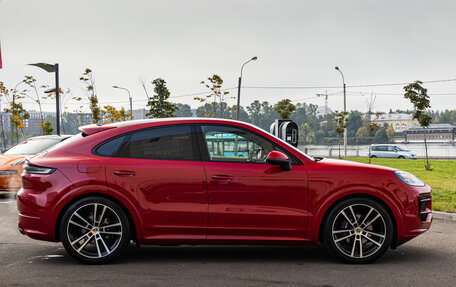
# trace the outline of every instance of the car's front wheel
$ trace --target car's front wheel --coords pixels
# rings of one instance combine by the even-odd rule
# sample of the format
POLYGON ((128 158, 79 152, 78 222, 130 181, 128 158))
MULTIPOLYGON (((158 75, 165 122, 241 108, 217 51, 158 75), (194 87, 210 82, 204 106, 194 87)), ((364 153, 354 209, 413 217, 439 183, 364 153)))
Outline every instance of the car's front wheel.
POLYGON ((366 198, 351 198, 343 201, 337 204, 330 212, 327 218, 324 229, 324 243, 331 252, 344 261, 350 263, 368 263, 378 258, 384 254, 391 244, 393 236, 393 224, 390 216, 383 206, 374 200, 366 198))
POLYGON ((73 257, 85 263, 92 264, 101 264, 109 262, 119 255, 126 247, 130 240, 130 230, 129 221, 125 213, 119 205, 108 199, 100 197, 88 197, 77 201, 70 206, 65 212, 62 218, 60 228, 60 237, 67 252, 73 257))

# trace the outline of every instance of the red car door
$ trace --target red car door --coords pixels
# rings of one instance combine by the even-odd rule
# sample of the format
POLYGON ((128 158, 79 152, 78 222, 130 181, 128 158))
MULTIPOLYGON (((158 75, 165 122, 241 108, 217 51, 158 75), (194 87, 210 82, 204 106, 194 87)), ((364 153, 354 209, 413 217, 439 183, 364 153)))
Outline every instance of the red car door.
POLYGON ((199 135, 200 146, 202 150, 204 166, 208 183, 209 208, 208 239, 270 240, 302 240, 306 238, 307 217, 308 185, 306 169, 297 159, 293 159, 293 168, 289 171, 284 171, 278 166, 269 165, 265 161, 269 152, 275 149, 284 150, 265 138, 251 131, 229 125, 202 125, 199 135))
POLYGON ((206 182, 204 170, 196 145, 196 141, 192 125, 175 125, 141 130, 128 134, 123 145, 123 149, 106 164, 106 171, 108 188, 125 194, 137 202, 142 222, 142 233, 145 239, 206 239, 208 208, 206 182))

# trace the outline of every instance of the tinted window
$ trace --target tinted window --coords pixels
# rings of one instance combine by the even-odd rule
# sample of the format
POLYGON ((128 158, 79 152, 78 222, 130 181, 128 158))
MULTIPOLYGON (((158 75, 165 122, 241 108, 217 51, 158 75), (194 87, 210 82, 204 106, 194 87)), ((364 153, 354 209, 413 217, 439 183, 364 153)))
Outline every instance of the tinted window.
POLYGON ((387 146, 376 146, 376 149, 374 150, 379 151, 387 151, 387 146))
POLYGON ((108 156, 110 157, 114 155, 119 149, 121 145, 124 140, 125 136, 121 136, 111 140, 109 140, 105 142, 96 149, 95 153, 102 156, 108 156))
POLYGON ((122 157, 150 159, 177 160, 195 160, 192 142, 191 127, 192 126, 180 125, 178 126, 171 126, 148 129, 132 133, 131 136, 122 153, 122 157))
POLYGON ((394 146, 387 146, 387 151, 392 152, 396 151, 395 150, 394 146))
POLYGON ((294 164, 298 163, 291 155, 282 149, 276 146, 271 142, 257 134, 246 130, 230 126, 204 125, 201 127, 202 133, 209 155, 209 159, 212 161, 248 162, 257 163, 266 163, 266 159, 269 153, 273 150, 278 150, 287 154, 294 164))

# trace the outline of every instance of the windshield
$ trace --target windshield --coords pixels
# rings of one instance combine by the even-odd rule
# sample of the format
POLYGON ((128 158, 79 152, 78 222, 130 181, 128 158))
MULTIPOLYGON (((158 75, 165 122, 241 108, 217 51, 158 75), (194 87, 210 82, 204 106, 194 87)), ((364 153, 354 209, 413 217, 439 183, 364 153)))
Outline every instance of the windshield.
POLYGON ((3 154, 8 155, 34 155, 43 151, 56 144, 60 142, 62 140, 59 138, 44 138, 34 139, 32 138, 20 143, 17 145, 13 147, 3 154))
POLYGON ((398 150, 403 151, 404 151, 408 152, 411 151, 406 148, 402 146, 396 146, 398 150))

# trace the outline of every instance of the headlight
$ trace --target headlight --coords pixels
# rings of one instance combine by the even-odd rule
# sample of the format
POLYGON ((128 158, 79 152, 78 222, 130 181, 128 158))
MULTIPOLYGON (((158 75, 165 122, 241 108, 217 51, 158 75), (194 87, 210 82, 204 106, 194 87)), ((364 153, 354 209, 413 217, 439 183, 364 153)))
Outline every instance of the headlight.
POLYGON ((26 159, 25 158, 12 164, 9 166, 17 166, 22 164, 25 163, 26 159))
POLYGON ((426 184, 418 178, 412 174, 404 171, 398 170, 397 169, 394 173, 399 179, 408 185, 415 186, 423 186, 426 184))

